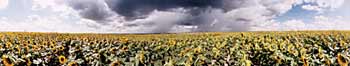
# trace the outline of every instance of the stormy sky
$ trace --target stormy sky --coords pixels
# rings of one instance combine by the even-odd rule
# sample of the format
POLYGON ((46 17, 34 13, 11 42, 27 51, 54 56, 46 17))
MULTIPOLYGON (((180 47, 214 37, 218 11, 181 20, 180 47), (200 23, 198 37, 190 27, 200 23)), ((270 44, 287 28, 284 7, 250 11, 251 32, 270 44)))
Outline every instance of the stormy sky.
POLYGON ((109 33, 157 33, 180 32, 189 32, 238 31, 274 31, 309 30, 350 30, 350 25, 349 21, 350 15, 348 12, 350 10, 349 6, 350 2, 345 0, 0 0, 0 31, 15 31, 38 32, 86 32, 109 33))

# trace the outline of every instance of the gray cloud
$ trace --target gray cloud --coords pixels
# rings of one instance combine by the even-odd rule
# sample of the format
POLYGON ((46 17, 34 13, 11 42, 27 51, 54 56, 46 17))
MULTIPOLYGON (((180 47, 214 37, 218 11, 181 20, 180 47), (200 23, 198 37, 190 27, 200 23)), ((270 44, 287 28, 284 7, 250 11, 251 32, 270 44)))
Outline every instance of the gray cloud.
POLYGON ((205 31, 248 31, 257 24, 261 21, 266 21, 276 16, 284 13, 290 9, 295 2, 295 0, 70 0, 69 2, 72 7, 76 10, 80 11, 80 15, 85 18, 89 19, 94 20, 99 23, 104 23, 107 21, 118 22, 118 24, 122 24, 124 28, 132 27, 144 30, 138 30, 141 32, 172 32, 175 27, 182 26, 191 26, 196 27, 189 30, 194 31, 200 32, 205 31), (114 19, 113 17, 119 17, 114 19))
MULTIPOLYGON (((150 14, 153 10, 166 11, 170 11, 168 10, 174 8, 178 8, 193 9, 190 11, 197 11, 201 9, 210 7, 215 8, 222 8, 222 6, 223 0, 106 0, 108 5, 112 10, 121 15, 129 18, 133 18, 137 17, 141 15, 146 15, 150 14)), ((195 13, 197 12, 193 12, 191 13, 195 13)))
POLYGON ((73 7, 72 8, 79 11, 81 16, 85 18, 99 21, 103 21, 107 18, 113 15, 107 10, 109 9, 103 0, 68 0, 69 5, 73 7))

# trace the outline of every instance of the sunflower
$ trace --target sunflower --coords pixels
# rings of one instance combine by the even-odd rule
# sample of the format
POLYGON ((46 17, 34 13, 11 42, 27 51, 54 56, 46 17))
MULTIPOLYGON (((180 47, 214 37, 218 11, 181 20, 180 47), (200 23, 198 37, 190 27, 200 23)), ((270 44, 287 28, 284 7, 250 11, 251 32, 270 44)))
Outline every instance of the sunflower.
POLYGON ((113 62, 109 65, 112 66, 121 66, 122 65, 120 61, 117 60, 113 62))
POLYGON ((330 66, 331 64, 331 60, 328 58, 327 57, 325 61, 324 61, 327 66, 330 66))
POLYGON ((38 46, 36 45, 35 45, 31 48, 35 51, 39 51, 40 50, 38 46))
POLYGON ((7 42, 6 44, 6 48, 10 48, 12 45, 12 43, 11 42, 7 42))
POLYGON ((28 43, 22 43, 23 46, 29 46, 28 43))
POLYGON ((58 58, 60 63, 63 64, 67 61, 66 57, 64 56, 59 56, 58 58))
POLYGON ((51 49, 55 49, 55 45, 54 44, 50 44, 49 47, 51 49))
POLYGON ((123 43, 126 43, 130 40, 128 38, 124 37, 122 37, 120 41, 123 43))
POLYGON ((338 54, 337 57, 338 64, 341 66, 348 66, 349 63, 348 62, 346 58, 340 54, 338 54))
POLYGON ((3 55, 2 58, 3 61, 2 61, 5 66, 14 66, 14 65, 10 60, 7 55, 3 55))
POLYGON ((268 49, 273 52, 276 50, 276 45, 271 44, 271 45, 268 46, 268 49))
POLYGON ((16 48, 18 52, 18 54, 21 54, 21 47, 20 49, 19 45, 17 45, 16 48))
POLYGON ((45 47, 46 45, 47 47, 48 43, 47 41, 43 41, 42 43, 45 47))
POLYGON ((175 40, 172 40, 168 41, 168 44, 171 45, 175 45, 176 43, 176 41, 175 40))
POLYGON ((78 63, 77 63, 73 61, 74 62, 71 62, 67 65, 70 66, 78 66, 78 63))
POLYGON ((141 63, 144 63, 145 58, 144 53, 144 51, 140 51, 142 52, 136 55, 136 57, 137 57, 140 62, 141 60, 141 63))
POLYGON ((65 48, 62 46, 60 46, 59 49, 60 51, 64 51, 65 48))
POLYGON ((194 50, 195 53, 201 53, 202 48, 200 47, 196 48, 194 50))
POLYGON ((28 53, 30 50, 29 46, 25 46, 24 48, 26 52, 24 53, 28 53))
POLYGON ((57 49, 52 49, 52 52, 56 54, 60 51, 57 49))
POLYGON ((308 64, 307 59, 303 56, 302 55, 301 59, 303 62, 303 66, 308 66, 308 64))
POLYGON ((30 58, 25 58, 25 60, 27 64, 26 63, 27 66, 31 66, 32 62, 31 62, 30 58))
POLYGON ((280 56, 274 56, 273 59, 279 64, 283 63, 282 62, 282 60, 280 56))
POLYGON ((122 48, 123 51, 127 51, 128 49, 129 48, 125 46, 123 47, 122 48))
POLYGON ((340 40, 340 46, 343 48, 345 48, 346 43, 347 44, 344 40, 340 40))
POLYGON ((290 48, 288 48, 288 52, 293 55, 296 56, 299 54, 298 51, 297 51, 293 49, 295 47, 290 46, 290 48))
POLYGON ((322 59, 323 57, 324 59, 324 55, 322 47, 319 47, 318 50, 318 57, 322 59))
POLYGON ((115 53, 117 50, 118 49, 112 48, 111 47, 110 51, 112 54, 116 54, 115 53))

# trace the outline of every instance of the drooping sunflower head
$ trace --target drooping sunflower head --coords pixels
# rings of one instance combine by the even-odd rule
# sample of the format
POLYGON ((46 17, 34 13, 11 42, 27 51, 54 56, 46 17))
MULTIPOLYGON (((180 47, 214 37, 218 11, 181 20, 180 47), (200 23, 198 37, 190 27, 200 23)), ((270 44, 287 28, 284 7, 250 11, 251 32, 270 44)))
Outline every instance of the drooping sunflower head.
POLYGON ((66 62, 67 60, 65 56, 59 56, 58 59, 61 64, 67 63, 66 62))
POLYGON ((21 52, 21 47, 20 49, 19 45, 16 45, 16 50, 19 55, 21 52))
POLYGON ((71 62, 67 65, 70 66, 79 66, 79 64, 73 61, 74 62, 71 62))
POLYGON ((26 63, 27 66, 31 66, 32 62, 31 62, 30 58, 25 58, 25 60, 27 64, 26 63))
POLYGON ((337 57, 337 61, 340 66, 348 66, 349 62, 346 58, 346 56, 345 58, 342 54, 338 54, 337 57))
POLYGON ((331 60, 328 58, 327 57, 325 61, 324 61, 327 66, 330 66, 331 64, 331 60))
POLYGON ((303 66, 308 66, 309 65, 307 59, 303 56, 302 55, 301 59, 303 62, 303 66))
POLYGON ((14 65, 10 60, 7 55, 3 55, 2 58, 2 63, 6 66, 14 66, 14 65))
POLYGON ((122 65, 120 61, 117 60, 113 62, 109 65, 112 66, 121 66, 122 65))

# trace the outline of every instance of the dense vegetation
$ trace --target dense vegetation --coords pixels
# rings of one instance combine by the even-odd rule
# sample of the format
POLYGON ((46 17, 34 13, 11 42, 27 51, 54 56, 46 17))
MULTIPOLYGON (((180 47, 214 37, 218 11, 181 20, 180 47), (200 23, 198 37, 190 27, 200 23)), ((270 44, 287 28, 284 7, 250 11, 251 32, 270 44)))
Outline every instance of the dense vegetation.
POLYGON ((54 66, 58 65, 79 66, 89 66, 93 65, 106 66, 110 65, 115 66, 123 65, 126 66, 138 65, 157 66, 172 66, 176 65, 195 66, 206 66, 211 65, 218 66, 240 66, 263 65, 272 66, 270 65, 293 66, 300 65, 307 66, 318 66, 322 65, 327 66, 335 66, 333 65, 345 66, 349 65, 350 49, 350 32, 342 31, 304 31, 302 32, 241 32, 219 33, 193 33, 171 34, 128 35, 100 34, 71 34, 49 33, 14 33, 10 32, 4 33, 0 33, 0 66, 44 65, 54 66))

